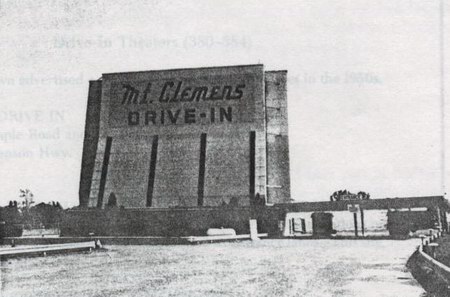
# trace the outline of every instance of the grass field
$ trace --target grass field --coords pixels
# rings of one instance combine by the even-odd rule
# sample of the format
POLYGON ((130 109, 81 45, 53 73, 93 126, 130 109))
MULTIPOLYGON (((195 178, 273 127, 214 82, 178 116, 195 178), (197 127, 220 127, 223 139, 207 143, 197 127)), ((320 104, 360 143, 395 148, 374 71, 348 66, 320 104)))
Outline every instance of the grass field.
POLYGON ((133 296, 285 296, 409 296, 413 297, 424 296, 424 291, 412 278, 405 267, 406 260, 412 253, 418 241, 414 240, 403 241, 301 240, 264 240, 256 242, 226 243, 192 246, 109 246, 107 251, 94 252, 89 254, 58 255, 38 258, 14 259, 1 262, 1 297, 18 296, 48 297, 57 296, 133 296))

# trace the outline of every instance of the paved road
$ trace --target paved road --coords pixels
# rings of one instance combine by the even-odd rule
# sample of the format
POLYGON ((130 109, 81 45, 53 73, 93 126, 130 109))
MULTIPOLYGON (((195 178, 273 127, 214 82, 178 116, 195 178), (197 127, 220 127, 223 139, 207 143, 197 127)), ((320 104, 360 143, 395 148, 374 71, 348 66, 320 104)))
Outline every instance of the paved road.
POLYGON ((192 246, 111 246, 107 252, 95 252, 91 254, 62 255, 39 258, 9 260, 1 263, 1 296, 134 296, 203 296, 306 296, 313 297, 340 296, 413 297, 426 296, 423 290, 405 268, 405 263, 418 243, 417 240, 398 241, 326 240, 262 240, 257 242, 226 243, 192 246))

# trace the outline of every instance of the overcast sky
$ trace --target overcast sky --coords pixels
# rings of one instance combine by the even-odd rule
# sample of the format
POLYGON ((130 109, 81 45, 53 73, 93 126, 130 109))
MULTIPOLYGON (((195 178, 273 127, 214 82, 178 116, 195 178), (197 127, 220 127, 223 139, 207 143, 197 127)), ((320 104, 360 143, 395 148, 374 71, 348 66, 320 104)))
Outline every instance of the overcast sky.
MULTIPOLYGON (((88 87, 88 81, 98 79, 102 73, 111 72, 263 63, 266 70, 288 70, 288 100, 292 196, 297 201, 328 200, 333 191, 341 189, 370 191, 372 197, 397 197, 442 194, 441 120, 440 39, 440 0, 316 1, 164 1, 80 0, 76 1, 0 0, 0 206, 18 197, 20 188, 30 188, 37 201, 60 201, 65 207, 78 205, 78 190, 88 87)), ((449 29, 449 5, 445 4, 445 28, 449 29)), ((445 38, 446 49, 448 44, 448 29, 445 38)))

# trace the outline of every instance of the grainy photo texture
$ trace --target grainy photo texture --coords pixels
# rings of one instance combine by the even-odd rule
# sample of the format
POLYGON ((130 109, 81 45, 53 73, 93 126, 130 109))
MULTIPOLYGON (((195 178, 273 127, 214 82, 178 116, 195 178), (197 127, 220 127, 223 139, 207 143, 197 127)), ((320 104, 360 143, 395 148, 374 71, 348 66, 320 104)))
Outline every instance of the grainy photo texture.
POLYGON ((447 155, 449 68, 448 56, 450 4, 446 0, 348 1, 326 0, 241 1, 119 0, 0 0, 0 297, 181 296, 203 297, 244 296, 331 296, 450 297, 450 207, 446 192, 449 176, 447 155))

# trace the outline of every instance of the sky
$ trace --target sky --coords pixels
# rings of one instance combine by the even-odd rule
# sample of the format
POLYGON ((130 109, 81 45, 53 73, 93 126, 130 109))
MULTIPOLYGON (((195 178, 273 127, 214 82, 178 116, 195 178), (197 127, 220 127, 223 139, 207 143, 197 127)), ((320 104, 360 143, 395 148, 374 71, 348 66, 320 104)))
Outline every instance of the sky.
MULTIPOLYGON (((448 73, 448 57, 440 57, 440 47, 448 48, 450 5, 441 0, 313 1, 224 1, 186 0, 182 1, 66 0, 0 0, 0 206, 19 199, 19 189, 31 189, 37 202, 59 201, 65 207, 78 206, 78 191, 88 88, 88 81, 98 79, 104 73, 114 72, 263 63, 266 70, 288 70, 288 110, 292 198, 298 201, 326 201, 335 190, 366 191, 374 198, 443 195, 450 174, 443 153, 449 146, 442 138, 444 124, 448 124, 448 117, 441 118, 448 109, 448 99, 443 106, 441 72, 448 73), (441 13, 443 13, 444 33, 441 40, 441 13)), ((448 97, 448 75, 443 93, 448 97)))

